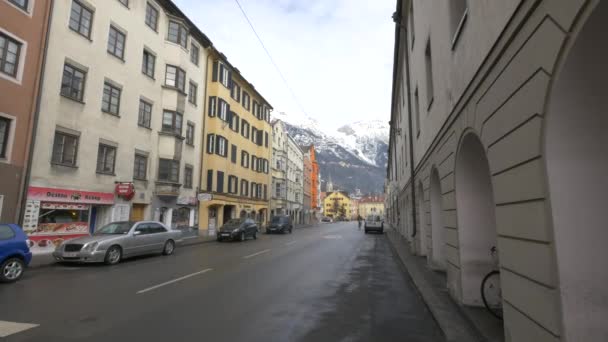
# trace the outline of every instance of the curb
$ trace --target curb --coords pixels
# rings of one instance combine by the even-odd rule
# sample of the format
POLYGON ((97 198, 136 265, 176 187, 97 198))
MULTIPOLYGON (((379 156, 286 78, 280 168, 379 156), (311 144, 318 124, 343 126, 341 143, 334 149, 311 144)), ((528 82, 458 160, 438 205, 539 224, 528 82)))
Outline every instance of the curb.
POLYGON ((448 342, 461 342, 484 341, 480 334, 472 325, 470 321, 458 306, 451 298, 447 292, 441 293, 433 287, 433 285, 424 277, 423 272, 415 263, 404 254, 409 252, 402 251, 397 244, 396 239, 400 238, 393 228, 386 232, 392 250, 398 258, 402 265, 408 273, 417 290, 443 334, 448 342))

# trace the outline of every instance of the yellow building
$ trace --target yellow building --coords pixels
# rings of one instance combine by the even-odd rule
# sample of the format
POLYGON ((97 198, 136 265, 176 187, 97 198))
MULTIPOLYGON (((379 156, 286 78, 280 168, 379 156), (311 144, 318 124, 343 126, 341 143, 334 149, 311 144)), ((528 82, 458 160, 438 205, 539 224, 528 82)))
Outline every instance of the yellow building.
POLYGON ((364 218, 370 215, 375 215, 383 217, 385 209, 384 204, 384 196, 377 196, 371 195, 373 196, 366 196, 362 198, 359 202, 359 215, 364 218))
POLYGON ((323 201, 324 216, 330 217, 335 219, 338 218, 349 218, 351 211, 351 201, 348 195, 344 192, 339 191, 335 191, 327 194, 323 201))
POLYGON ((231 218, 246 217, 254 218, 260 224, 265 224, 268 219, 271 178, 270 172, 271 144, 270 105, 225 57, 215 49, 210 48, 208 67, 203 131, 204 147, 202 154, 201 181, 201 191, 199 195, 199 227, 214 232, 224 223, 231 218))

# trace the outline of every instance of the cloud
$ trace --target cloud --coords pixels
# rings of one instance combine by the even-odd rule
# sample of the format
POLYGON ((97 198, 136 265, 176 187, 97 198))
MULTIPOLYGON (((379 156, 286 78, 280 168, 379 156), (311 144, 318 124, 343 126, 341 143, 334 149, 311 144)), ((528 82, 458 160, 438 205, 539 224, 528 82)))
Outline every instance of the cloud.
MULTIPOLYGON (((390 106, 394 28, 391 17, 395 7, 394 0, 240 0, 241 4, 308 115, 318 121, 326 128, 335 128, 354 121, 377 119, 388 121, 390 117, 390 106)), ((277 110, 303 115, 302 109, 294 99, 276 71, 245 20, 234 0, 173 0, 184 11, 243 74, 277 110)))

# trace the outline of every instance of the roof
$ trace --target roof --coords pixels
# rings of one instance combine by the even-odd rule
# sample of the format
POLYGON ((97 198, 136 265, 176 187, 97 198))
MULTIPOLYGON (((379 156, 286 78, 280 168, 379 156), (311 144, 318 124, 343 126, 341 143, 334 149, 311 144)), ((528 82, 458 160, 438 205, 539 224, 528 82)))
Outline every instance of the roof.
POLYGON ((373 195, 369 196, 366 196, 362 197, 359 201, 359 203, 384 203, 384 196, 380 195, 373 195))

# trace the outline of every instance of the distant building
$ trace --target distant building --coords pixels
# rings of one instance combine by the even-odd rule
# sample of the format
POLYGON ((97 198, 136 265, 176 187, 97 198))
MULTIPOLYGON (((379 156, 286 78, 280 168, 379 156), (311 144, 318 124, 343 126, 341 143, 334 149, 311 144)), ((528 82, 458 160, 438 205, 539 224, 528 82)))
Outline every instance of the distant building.
POLYGON ((311 198, 311 207, 313 218, 313 220, 317 221, 321 220, 318 214, 321 210, 320 191, 320 178, 319 167, 316 158, 316 154, 314 145, 305 146, 300 148, 304 151, 304 155, 310 160, 311 166, 310 180, 311 198))
POLYGON ((323 202, 323 211, 325 216, 335 219, 342 218, 349 218, 351 214, 351 201, 347 193, 342 191, 333 191, 335 192, 328 193, 323 202))
POLYGON ((312 223, 313 214, 311 193, 312 189, 311 179, 312 177, 312 164, 308 154, 305 153, 303 156, 303 214, 303 223, 308 224, 312 223))
POLYGON ((287 161, 287 199, 288 211, 287 213, 295 224, 301 224, 303 220, 302 216, 303 206, 303 152, 291 137, 287 135, 286 149, 287 161))
POLYGON ((279 120, 272 120, 272 152, 271 169, 272 181, 270 199, 271 197, 270 204, 271 215, 282 215, 287 214, 287 172, 286 172, 288 164, 286 146, 287 148, 287 133, 283 122, 279 120))
POLYGON ((358 202, 359 215, 364 218, 370 215, 384 216, 385 210, 384 196, 380 195, 371 195, 362 197, 358 202))

